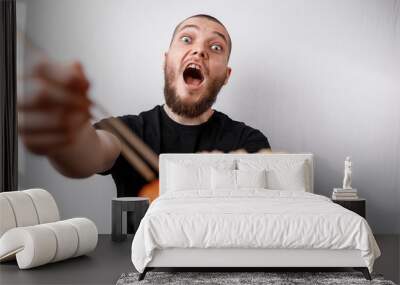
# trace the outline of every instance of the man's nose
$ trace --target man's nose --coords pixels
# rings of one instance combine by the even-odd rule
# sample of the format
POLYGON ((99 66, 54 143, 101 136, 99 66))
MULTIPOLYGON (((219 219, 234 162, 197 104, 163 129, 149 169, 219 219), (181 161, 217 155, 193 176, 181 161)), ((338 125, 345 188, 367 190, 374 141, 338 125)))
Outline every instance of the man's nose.
POLYGON ((198 56, 204 59, 208 58, 207 57, 207 54, 203 48, 197 47, 199 48, 195 48, 192 52, 193 57, 194 56, 198 56))

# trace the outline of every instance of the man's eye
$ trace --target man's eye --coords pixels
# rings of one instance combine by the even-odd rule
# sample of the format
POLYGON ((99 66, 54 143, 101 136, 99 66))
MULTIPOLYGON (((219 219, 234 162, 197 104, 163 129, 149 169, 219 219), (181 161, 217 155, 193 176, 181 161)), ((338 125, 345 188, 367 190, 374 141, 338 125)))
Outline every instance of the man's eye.
POLYGON ((222 51, 222 47, 221 46, 217 44, 213 44, 211 47, 212 50, 217 51, 222 51))
POLYGON ((191 38, 187 36, 183 36, 182 38, 181 36, 181 41, 187 44, 187 43, 191 43, 191 38))

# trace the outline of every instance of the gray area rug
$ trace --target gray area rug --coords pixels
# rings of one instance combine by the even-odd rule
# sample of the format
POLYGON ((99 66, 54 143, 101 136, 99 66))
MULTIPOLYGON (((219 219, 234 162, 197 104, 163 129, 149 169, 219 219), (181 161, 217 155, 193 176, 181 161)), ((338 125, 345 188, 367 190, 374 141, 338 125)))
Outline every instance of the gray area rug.
POLYGON ((380 275, 372 274, 373 281, 366 280, 361 272, 157 272, 151 271, 146 274, 145 280, 138 281, 139 273, 123 273, 115 285, 154 284, 160 285, 167 284, 175 285, 198 284, 211 284, 216 285, 220 284, 224 285, 245 284, 289 285, 296 284, 327 284, 331 285, 364 284, 395 285, 394 282, 386 280, 380 275))

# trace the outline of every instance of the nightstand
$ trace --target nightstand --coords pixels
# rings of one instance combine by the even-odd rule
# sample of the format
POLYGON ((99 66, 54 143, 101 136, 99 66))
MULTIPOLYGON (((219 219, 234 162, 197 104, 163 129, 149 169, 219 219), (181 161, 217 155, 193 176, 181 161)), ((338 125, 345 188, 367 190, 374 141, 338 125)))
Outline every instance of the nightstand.
POLYGON ((123 241, 127 238, 127 234, 123 233, 123 222, 127 224, 127 232, 130 233, 135 234, 136 231, 149 206, 149 199, 142 197, 122 197, 118 198, 112 198, 112 241, 123 241), (126 221, 123 221, 123 212, 127 212, 127 217, 126 221), (132 228, 132 232, 128 229, 131 227, 132 228))
POLYGON ((349 200, 340 200, 332 199, 333 202, 338 204, 347 209, 352 211, 356 213, 364 218, 366 218, 366 199, 360 198, 359 199, 349 200))

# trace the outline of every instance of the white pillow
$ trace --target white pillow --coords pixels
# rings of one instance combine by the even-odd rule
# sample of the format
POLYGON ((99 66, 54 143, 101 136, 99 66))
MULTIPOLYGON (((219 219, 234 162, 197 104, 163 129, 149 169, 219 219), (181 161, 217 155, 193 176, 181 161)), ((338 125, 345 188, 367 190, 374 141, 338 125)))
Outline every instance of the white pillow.
POLYGON ((206 160, 202 161, 180 160, 176 160, 167 162, 166 167, 167 175, 166 179, 166 183, 167 191, 180 191, 198 189, 202 189, 211 190, 211 168, 222 169, 229 169, 233 170, 235 167, 235 160, 228 161, 224 160, 218 161, 210 161, 212 162, 206 160))
POLYGON ((236 175, 237 187, 240 188, 267 188, 267 171, 264 169, 260 170, 236 170, 236 175))
POLYGON ((307 168, 306 161, 300 160, 276 159, 278 160, 256 160, 240 159, 238 162, 238 170, 259 170, 266 169, 267 183, 267 188, 274 190, 282 190, 305 191, 309 188, 309 183, 307 179, 307 168))
POLYGON ((266 188, 267 183, 266 179, 266 173, 265 169, 261 170, 235 170, 219 169, 211 168, 211 188, 214 190, 218 190, 225 189, 236 190, 242 188, 266 188))
POLYGON ((224 169, 220 169, 212 168, 211 171, 211 189, 215 190, 222 189, 228 189, 232 190, 236 189, 236 170, 224 169))
POLYGON ((275 169, 268 172, 268 179, 269 183, 268 188, 278 190, 287 190, 302 191, 306 191, 307 187, 306 178, 305 174, 304 163, 294 166, 296 167, 285 169, 275 169))

